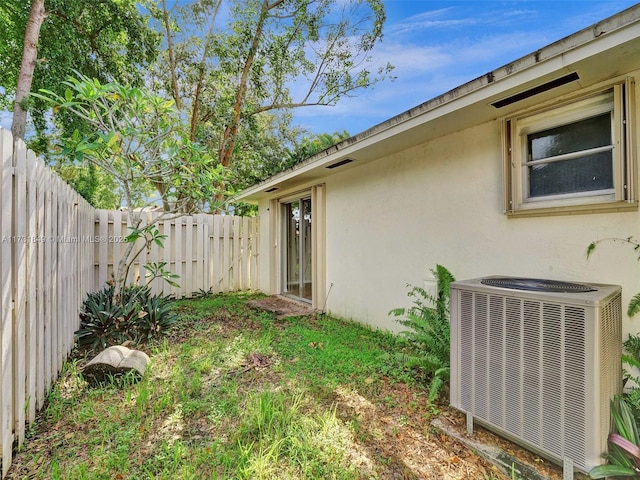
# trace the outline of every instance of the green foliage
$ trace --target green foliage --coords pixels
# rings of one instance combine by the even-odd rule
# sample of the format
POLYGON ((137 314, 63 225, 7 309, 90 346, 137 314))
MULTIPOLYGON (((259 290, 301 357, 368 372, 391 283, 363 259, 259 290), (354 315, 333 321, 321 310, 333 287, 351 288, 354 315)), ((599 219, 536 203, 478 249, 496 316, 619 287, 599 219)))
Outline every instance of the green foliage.
POLYGON ((277 115, 272 112, 265 112, 254 116, 239 130, 237 138, 237 146, 234 152, 234 157, 229 167, 229 182, 234 191, 239 191, 255 184, 284 169, 286 161, 290 153, 291 145, 295 145, 302 133, 301 129, 291 126, 291 116, 285 114, 277 115))
POLYGON ((155 91, 162 91, 171 96, 190 123, 192 136, 217 154, 217 160, 232 171, 229 181, 234 190, 239 190, 289 166, 293 160, 284 147, 292 144, 301 131, 291 127, 291 110, 300 107, 336 104, 342 97, 351 96, 389 76, 392 67, 387 65, 375 70, 369 53, 382 38, 382 26, 386 17, 383 3, 378 0, 357 0, 344 3, 336 0, 271 2, 256 0, 225 2, 207 0, 185 2, 173 8, 169 1, 150 8, 160 30, 164 31, 166 44, 161 60, 150 73, 150 81, 155 91))
MULTIPOLYGON (((339 132, 318 134, 300 133, 281 121, 276 124, 280 125, 274 130, 275 116, 269 116, 274 121, 268 122, 259 122, 258 129, 245 131, 240 141, 244 147, 236 153, 236 159, 229 168, 229 182, 234 190, 241 190, 264 180, 269 177, 294 166, 299 163, 329 148, 350 136, 346 130, 339 132)), ((257 215, 257 206, 232 201, 234 214, 252 216, 257 215)))
POLYGON ((92 164, 84 165, 78 163, 70 164, 66 162, 52 164, 52 166, 61 178, 67 183, 95 208, 101 209, 114 210, 120 208, 122 202, 122 198, 118 193, 119 189, 113 178, 92 164))
POLYGON ((103 84, 96 80, 80 75, 78 79, 71 78, 63 83, 67 88, 62 96, 45 89, 33 96, 47 101, 53 106, 54 115, 67 114, 77 116, 89 124, 93 130, 83 133, 77 130, 70 136, 61 136, 59 143, 61 155, 72 157, 79 161, 87 161, 111 175, 117 183, 126 207, 132 208, 136 203, 136 192, 140 183, 153 184, 161 198, 150 199, 147 204, 161 200, 166 211, 188 213, 211 199, 213 193, 208 185, 216 181, 221 173, 207 150, 189 140, 188 132, 173 101, 163 98, 148 90, 113 83, 103 84))
POLYGON ((274 174, 281 170, 292 167, 297 164, 313 156, 350 137, 350 135, 345 129, 341 132, 336 131, 332 134, 326 133, 311 135, 305 135, 296 141, 292 148, 289 152, 285 160, 277 171, 271 172, 274 174))
POLYGON ((640 439, 635 417, 630 406, 621 398, 616 398, 611 403, 611 414, 614 427, 614 431, 608 437, 609 451, 606 457, 608 464, 593 468, 589 473, 590 477, 594 479, 619 477, 626 478, 640 478, 640 439))
POLYGON ((90 293, 84 301, 80 314, 81 326, 75 333, 78 344, 93 349, 97 349, 120 344, 128 340, 139 342, 145 342, 158 336, 167 333, 178 317, 172 308, 172 300, 169 296, 152 295, 148 286, 130 286, 124 289, 122 297, 119 302, 115 302, 114 286, 110 285, 97 292, 90 293))
MULTIPOLYGON (((145 12, 146 1, 124 0, 111 1, 81 0, 46 0, 45 5, 47 16, 41 28, 38 46, 38 61, 35 67, 32 86, 32 91, 47 89, 62 95, 65 88, 60 82, 77 71, 105 82, 114 81, 137 85, 143 84, 148 65, 157 58, 160 36, 149 26, 149 19, 145 12)), ((3 0, 0 4, 0 23, 4 26, 0 31, 0 83, 5 89, 0 94, 0 107, 11 110, 22 58, 24 35, 31 2, 23 0, 3 0)), ((49 125, 48 104, 32 96, 28 101, 29 111, 38 135, 31 138, 30 147, 39 154, 47 154, 49 125)), ((54 120, 68 135, 76 129, 84 131, 86 124, 74 116, 59 116, 54 120)))
POLYGON ((87 161, 111 175, 118 184, 125 206, 132 210, 136 203, 136 191, 139 183, 148 182, 156 188, 161 198, 146 202, 152 204, 160 199, 167 212, 189 213, 212 199, 211 185, 219 178, 221 172, 206 149, 190 141, 188 132, 173 102, 157 95, 151 91, 114 83, 103 84, 80 74, 78 79, 72 78, 62 83, 67 87, 62 96, 46 89, 32 96, 47 101, 52 105, 55 116, 64 114, 76 116, 89 124, 91 130, 83 133, 77 130, 70 136, 61 136, 59 144, 61 154, 66 157, 70 156, 79 161, 87 161))
MULTIPOLYGON (((116 302, 122 294, 130 267, 138 256, 153 243, 162 246, 162 238, 156 225, 165 219, 200 210, 220 193, 216 188, 224 177, 224 170, 216 164, 208 150, 190 140, 188 131, 174 103, 148 90, 114 83, 102 84, 99 80, 80 75, 78 79, 72 78, 63 83, 67 89, 61 95, 47 89, 32 95, 53 105, 54 115, 71 115, 83 120, 92 130, 76 131, 70 136, 61 136, 59 145, 62 157, 71 157, 80 162, 88 162, 109 175, 117 185, 128 214, 130 232, 127 238, 127 245, 119 261, 114 277, 116 302), (149 218, 137 208, 146 192, 140 185, 152 185, 158 192, 159 198, 144 198, 144 205, 163 205, 162 214, 149 218), (142 240, 142 246, 135 250, 134 245, 137 240, 142 240)), ((162 265, 145 266, 151 278, 161 277, 173 285, 172 277, 162 265)))
POLYGON ((437 264, 435 269, 431 270, 437 282, 437 291, 436 296, 431 295, 423 288, 409 285, 410 289, 408 296, 413 299, 414 305, 409 308, 399 308, 392 310, 390 314, 401 318, 396 321, 409 329, 400 333, 405 342, 406 352, 401 354, 404 358, 407 366, 429 381, 429 401, 433 402, 448 382, 450 373, 450 355, 449 284, 455 280, 451 273, 444 267, 437 264))
POLYGON ((623 344, 623 351, 622 360, 624 368, 623 371, 623 381, 625 388, 625 399, 627 403, 631 408, 635 414, 636 418, 640 418, 640 377, 637 372, 640 371, 640 335, 629 335, 628 339, 623 344))

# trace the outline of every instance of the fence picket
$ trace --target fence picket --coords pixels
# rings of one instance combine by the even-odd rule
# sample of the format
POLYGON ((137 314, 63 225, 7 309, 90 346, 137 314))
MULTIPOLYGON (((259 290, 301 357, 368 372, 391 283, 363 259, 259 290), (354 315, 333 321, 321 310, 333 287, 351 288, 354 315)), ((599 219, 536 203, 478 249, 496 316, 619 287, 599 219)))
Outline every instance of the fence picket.
POLYGON ((12 299, 12 238, 13 170, 12 160, 13 150, 12 139, 8 132, 0 131, 0 200, 0 223, 2 238, 0 245, 0 266, 2 274, 0 305, 0 345, 1 349, 0 362, 0 391, 7 392, 0 396, 0 444, 2 455, 2 478, 6 475, 12 460, 13 430, 13 356, 12 341, 13 331, 12 322, 13 318, 12 299))
POLYGON ((27 385, 26 396, 28 407, 26 414, 28 423, 32 424, 35 420, 37 397, 37 369, 39 353, 37 347, 38 334, 37 329, 37 266, 38 250, 37 211, 36 192, 38 184, 38 163, 34 153, 29 150, 27 162, 27 219, 28 219, 26 244, 28 249, 27 256, 27 288, 28 286, 26 305, 27 331, 26 356, 28 360, 27 372, 27 385))
POLYGON ((184 265, 185 261, 183 258, 184 246, 184 232, 182 220, 184 220, 180 217, 172 220, 173 228, 173 238, 172 245, 165 245, 166 250, 168 246, 172 262, 167 264, 171 271, 171 272, 178 275, 177 282, 180 287, 171 287, 172 293, 178 297, 183 296, 185 289, 184 265), (175 246, 175 250, 173 253, 170 251, 172 246, 175 246))
POLYGON ((249 278, 249 269, 250 265, 249 258, 249 246, 248 242, 249 234, 249 218, 245 217, 241 217, 242 224, 241 253, 238 255, 239 269, 241 281, 239 285, 239 290, 243 290, 247 289, 250 283, 249 278))
POLYGON ((184 276, 181 280, 183 286, 182 291, 184 296, 190 297, 194 291, 193 264, 193 216, 184 217, 185 223, 185 242, 184 249, 185 261, 184 276))
POLYGON ((98 252, 97 257, 97 263, 96 267, 97 275, 93 290, 98 291, 104 287, 104 283, 109 279, 109 266, 110 264, 108 242, 109 230, 109 213, 106 209, 97 211, 96 226, 96 236, 93 240, 95 241, 95 248, 98 252))
POLYGON ((116 277, 119 266, 119 260, 123 252, 119 241, 122 234, 123 211, 117 210, 109 213, 112 220, 108 238, 107 237, 106 243, 112 254, 110 257, 113 263, 112 270, 113 275, 116 277))
POLYGON ((194 260, 195 264, 195 280, 194 291, 201 289, 204 291, 208 290, 207 283, 208 283, 205 278, 206 260, 205 253, 205 234, 207 226, 204 215, 199 214, 199 215, 194 216, 194 220, 196 228, 194 260))
POLYGON ((27 217, 26 206, 26 172, 27 150, 24 142, 20 141, 14 143, 14 197, 19 201, 14 201, 13 216, 14 240, 12 244, 13 253, 14 310, 13 360, 14 364, 14 414, 14 430, 19 448, 23 445, 25 433, 25 413, 24 409, 26 389, 26 285, 26 261, 27 257, 26 232, 26 221, 27 217))
POLYGON ((213 225, 210 250, 211 252, 211 267, 212 275, 211 280, 213 287, 215 293, 222 291, 222 279, 223 277, 221 269, 222 249, 222 245, 220 240, 222 217, 216 215, 213 219, 213 225))
POLYGON ((44 405, 45 391, 45 360, 44 321, 45 299, 44 294, 45 272, 45 246, 44 242, 45 236, 45 212, 46 208, 45 177, 47 170, 42 160, 37 159, 37 183, 36 194, 37 216, 36 233, 37 259, 36 272, 37 304, 36 308, 37 316, 36 336, 37 361, 36 372, 37 370, 36 387, 37 392, 36 401, 36 408, 39 409, 44 405))
MULTIPOLYGON (((165 268, 170 269, 172 268, 172 263, 171 246, 172 242, 175 237, 174 233, 174 229, 171 221, 167 219, 163 222, 164 232, 166 236, 164 240, 163 257, 163 262, 165 262, 165 268)), ((165 290, 165 285, 160 285, 157 284, 160 291, 167 291, 172 292, 173 286, 165 290)))
MULTIPOLYGON (((147 264, 152 264, 160 262, 162 260, 159 254, 160 252, 158 246, 154 243, 152 243, 147 257, 147 264)), ((159 232, 162 234, 164 233, 164 223, 160 222, 156 224, 159 232)), ((160 290, 156 283, 152 283, 152 293, 156 294, 160 292, 160 290)), ((146 270, 143 268, 141 268, 142 275, 145 280, 146 285, 146 270)), ((155 213, 151 214, 151 218, 154 219, 158 215, 155 213)))
POLYGON ((57 176, 52 174, 51 177, 51 208, 52 212, 51 221, 52 232, 50 240, 51 246, 51 281, 50 285, 51 291, 51 322, 50 326, 51 348, 51 372, 48 387, 52 384, 56 377, 59 370, 59 341, 60 331, 57 327, 56 320, 59 313, 59 283, 58 285, 60 263, 59 246, 58 239, 60 230, 59 226, 59 222, 61 214, 59 210, 59 194, 57 176))
POLYGON ((230 254, 232 246, 231 236, 232 230, 232 219, 229 215, 222 218, 222 223, 223 227, 222 232, 223 233, 221 254, 223 255, 222 262, 222 270, 223 282, 222 280, 223 291, 229 291, 231 288, 232 269, 233 265, 231 261, 230 254))

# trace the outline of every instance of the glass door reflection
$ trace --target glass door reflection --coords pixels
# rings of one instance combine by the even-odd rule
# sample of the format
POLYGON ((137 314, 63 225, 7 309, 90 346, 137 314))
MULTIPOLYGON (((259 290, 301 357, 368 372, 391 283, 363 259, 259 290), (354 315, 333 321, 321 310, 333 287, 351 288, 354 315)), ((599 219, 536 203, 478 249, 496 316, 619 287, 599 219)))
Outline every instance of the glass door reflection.
POLYGON ((283 289, 284 293, 310 301, 312 300, 312 245, 311 227, 312 223, 311 197, 306 197, 283 205, 283 210, 285 223, 284 242, 284 280, 283 289))

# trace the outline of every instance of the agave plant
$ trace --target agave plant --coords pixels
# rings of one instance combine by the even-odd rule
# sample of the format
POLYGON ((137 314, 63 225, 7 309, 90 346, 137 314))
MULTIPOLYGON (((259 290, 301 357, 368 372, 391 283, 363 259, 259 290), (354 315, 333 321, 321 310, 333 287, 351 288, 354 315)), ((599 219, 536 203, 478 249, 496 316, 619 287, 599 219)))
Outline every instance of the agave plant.
POLYGON ((99 291, 89 294, 83 304, 80 314, 80 327, 75 333, 78 344, 93 349, 104 348, 108 346, 120 344, 127 340, 132 340, 143 343, 157 336, 167 333, 178 318, 172 307, 172 298, 168 296, 152 295, 149 287, 134 285, 126 287, 123 291, 119 302, 114 301, 114 286, 110 285, 99 291))
POLYGON ((173 300, 170 296, 155 295, 146 297, 146 303, 143 307, 146 315, 141 315, 137 322, 137 331, 141 340, 145 340, 150 339, 159 334, 167 332, 178 319, 178 316, 173 309, 172 304, 173 300))
POLYGON ((636 422, 632 410, 623 398, 616 398, 611 403, 611 413, 615 431, 609 434, 608 440, 610 449, 606 457, 608 464, 595 467, 588 473, 592 479, 611 478, 640 478, 640 439, 636 422))
POLYGON ((109 286, 100 291, 91 293, 90 292, 84 302, 80 314, 81 326, 75 333, 79 345, 95 349, 121 343, 127 339, 126 335, 122 330, 118 328, 118 319, 121 315, 121 308, 113 302, 113 286, 109 286))

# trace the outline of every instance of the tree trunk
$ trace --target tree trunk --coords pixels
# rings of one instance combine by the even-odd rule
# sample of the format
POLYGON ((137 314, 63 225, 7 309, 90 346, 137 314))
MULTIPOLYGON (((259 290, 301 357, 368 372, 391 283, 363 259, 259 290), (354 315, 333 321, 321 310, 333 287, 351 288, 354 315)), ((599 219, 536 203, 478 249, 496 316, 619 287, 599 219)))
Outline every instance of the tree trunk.
POLYGON ((198 121, 200 102, 200 98, 203 86, 206 68, 206 62, 209 42, 214 29, 217 17, 222 1, 223 0, 219 0, 216 5, 212 18, 210 20, 208 33, 204 40, 202 55, 200 60, 199 69, 193 102, 191 120, 191 133, 190 140, 195 142, 198 121))
POLYGON ((37 59, 37 47, 41 26, 46 16, 45 11, 44 0, 32 0, 29 16, 26 25, 23 52, 21 67, 16 88, 12 125, 11 129, 14 140, 19 138, 24 139, 26 127, 26 122, 27 112, 24 107, 23 103, 30 92, 34 70, 37 59))
POLYGON ((169 15, 165 0, 162 0, 163 20, 163 24, 166 32, 167 44, 167 48, 169 60, 169 68, 171 76, 171 88, 176 107, 178 110, 182 110, 182 103, 180 93, 178 86, 176 71, 176 65, 173 46, 171 29, 169 15))
MULTIPOLYGON (((237 136, 242 114, 242 108, 245 102, 250 70, 255 60, 258 51, 259 45, 264 33, 264 26, 267 19, 269 10, 276 6, 281 2, 275 2, 269 5, 268 0, 264 0, 261 11, 243 69, 238 85, 231 119, 224 131, 219 154, 219 160, 223 167, 227 168, 230 166, 236 143, 237 136)), ((212 199, 214 206, 220 195, 217 195, 212 199)))

